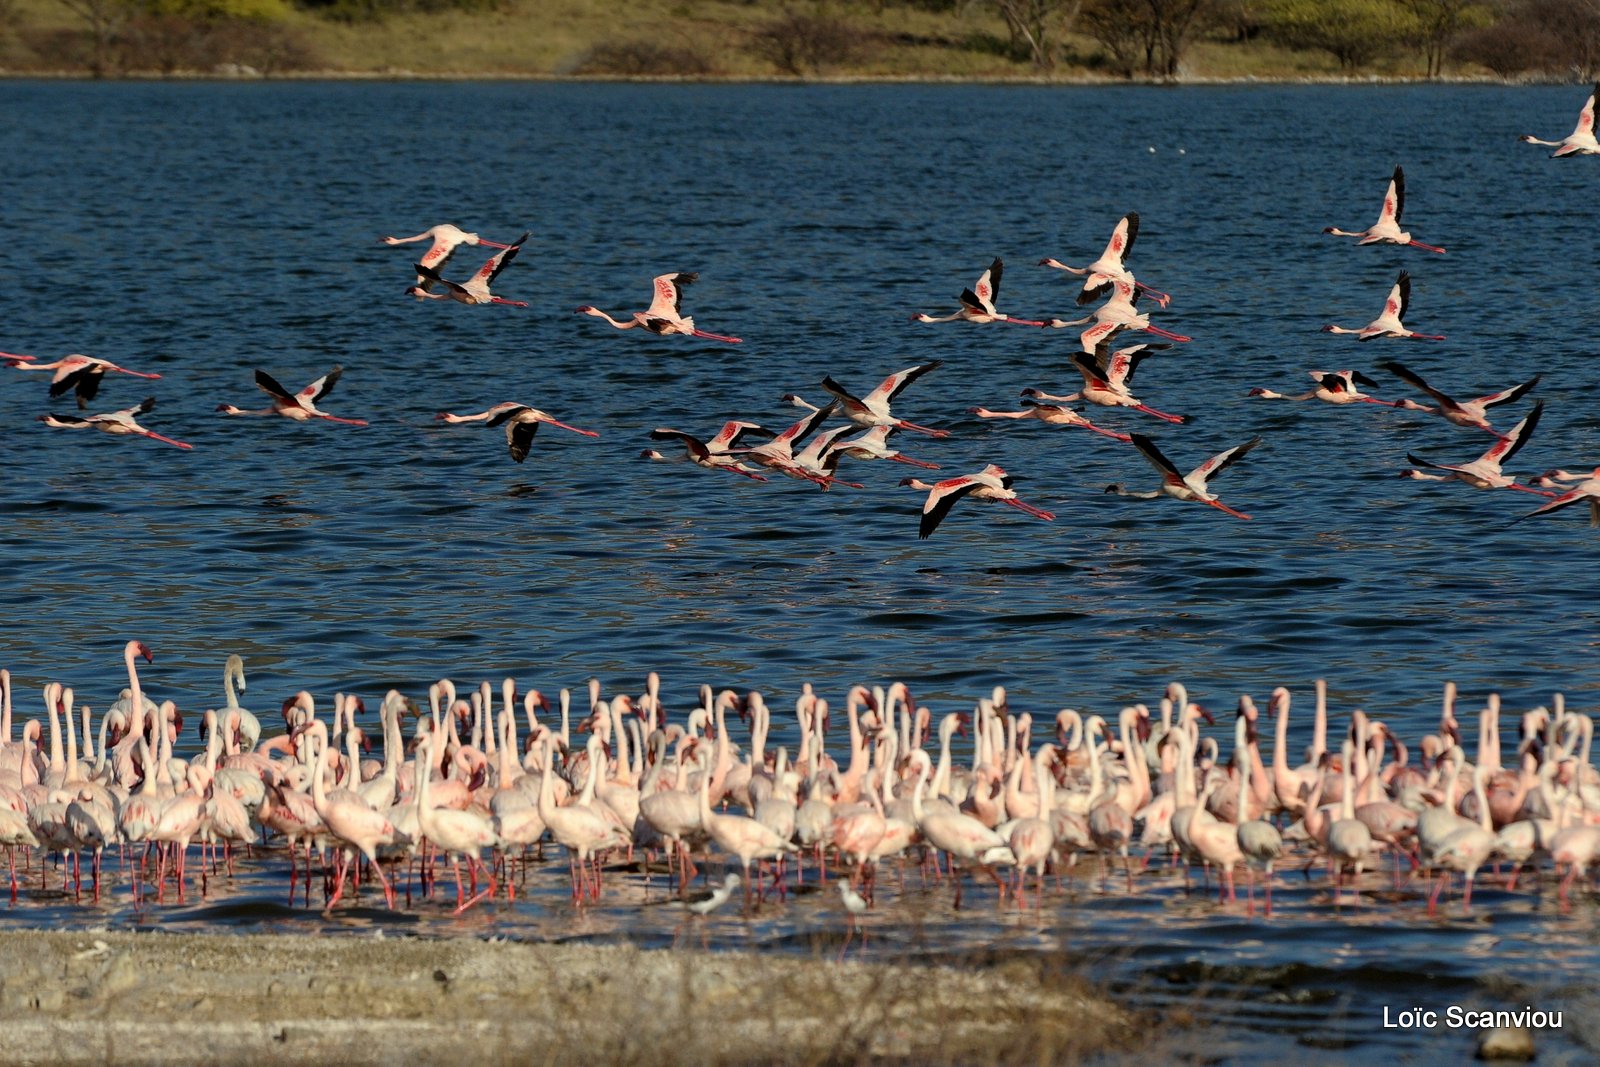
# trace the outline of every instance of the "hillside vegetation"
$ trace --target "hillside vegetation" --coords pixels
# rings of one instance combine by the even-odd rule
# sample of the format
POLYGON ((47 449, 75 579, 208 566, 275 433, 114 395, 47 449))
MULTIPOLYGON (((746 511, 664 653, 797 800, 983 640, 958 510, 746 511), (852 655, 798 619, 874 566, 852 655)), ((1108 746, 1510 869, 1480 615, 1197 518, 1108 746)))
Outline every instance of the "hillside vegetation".
POLYGON ((11 74, 68 72, 101 76, 214 74, 416 76, 775 78, 1158 79, 1381 77, 1490 77, 1588 81, 1600 70, 1600 0, 901 0, 200 0, 0 0, 0 71, 11 74))

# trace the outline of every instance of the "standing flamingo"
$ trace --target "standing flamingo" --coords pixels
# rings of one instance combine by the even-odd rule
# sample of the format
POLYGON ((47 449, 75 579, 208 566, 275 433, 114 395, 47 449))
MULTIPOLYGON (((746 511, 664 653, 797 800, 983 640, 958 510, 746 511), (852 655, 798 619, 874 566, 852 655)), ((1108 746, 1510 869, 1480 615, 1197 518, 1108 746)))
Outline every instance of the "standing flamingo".
POLYGON ((315 405, 334 388, 342 374, 342 366, 335 366, 331 371, 315 380, 297 393, 291 393, 265 371, 258 369, 254 372, 255 384, 271 397, 271 406, 265 409, 245 410, 230 404, 220 404, 216 410, 227 415, 240 416, 264 416, 277 415, 301 422, 316 418, 356 426, 369 425, 363 420, 338 417, 322 411, 315 405))
POLYGON ((653 299, 649 308, 641 312, 634 312, 628 321, 619 321, 591 304, 577 307, 576 312, 604 319, 619 330, 640 327, 659 336, 684 335, 728 343, 743 343, 740 338, 707 332, 696 328, 693 318, 681 314, 682 288, 699 280, 698 272, 678 272, 656 276, 653 280, 653 299))
POLYGON ((1439 340, 1445 340, 1445 336, 1423 334, 1407 329, 1402 321, 1408 309, 1410 297, 1410 276, 1408 272, 1401 271, 1385 302, 1383 311, 1378 317, 1364 327, 1353 329, 1330 324, 1322 327, 1323 332, 1354 335, 1363 342, 1382 337, 1439 340))
POLYGON ((1041 260, 1039 265, 1061 270, 1086 277, 1077 299, 1079 305, 1086 304, 1096 297, 1107 281, 1122 281, 1150 293, 1160 306, 1166 308, 1171 297, 1137 281, 1123 263, 1130 253, 1139 231, 1139 215, 1131 211, 1118 221, 1103 253, 1097 260, 1083 268, 1074 268, 1052 258, 1041 260))
POLYGON ((1526 518, 1554 511, 1585 500, 1589 503, 1591 518, 1591 526, 1600 527, 1600 467, 1596 467, 1593 472, 1572 488, 1555 497, 1534 511, 1520 518, 1526 518))
POLYGON ((1058 324, 1058 320, 1046 321, 1021 319, 998 312, 995 305, 1003 272, 1003 262, 997 256, 971 289, 964 289, 960 295, 961 308, 948 316, 936 317, 923 313, 914 314, 912 321, 932 323, 960 320, 978 323, 1004 322, 1021 325, 1040 327, 1050 327, 1058 324))
POLYGON ((1220 473, 1262 441, 1259 436, 1214 455, 1185 476, 1159 449, 1153 441, 1143 435, 1134 433, 1132 437, 1134 445, 1163 476, 1163 483, 1156 491, 1140 492, 1126 490, 1120 483, 1108 486, 1105 492, 1150 500, 1164 494, 1180 500, 1198 501, 1241 519, 1251 518, 1219 501, 1209 489, 1209 479, 1220 473))
POLYGON ((1597 141, 1595 123, 1597 98, 1600 98, 1600 83, 1597 83, 1581 108, 1577 123, 1572 133, 1560 141, 1543 140, 1527 134, 1519 136, 1519 142, 1556 147, 1556 151, 1551 154, 1551 159, 1580 155, 1600 155, 1600 141, 1597 141))
POLYGON ((1323 230, 1323 234, 1356 237, 1362 245, 1377 243, 1407 245, 1442 254, 1446 252, 1444 248, 1426 244, 1414 240, 1409 232, 1401 231, 1400 226, 1405 204, 1405 181, 1402 167, 1397 165, 1386 192, 1378 220, 1365 231, 1347 231, 1331 226, 1323 230))
POLYGON ((69 415, 48 414, 39 416, 37 420, 50 427, 72 429, 93 428, 112 435, 139 435, 166 443, 187 450, 191 448, 190 444, 168 437, 143 427, 136 421, 135 416, 151 411, 155 405, 155 400, 152 396, 137 406, 113 412, 84 417, 69 415))
POLYGON ((1398 401, 1395 406, 1408 410, 1421 411, 1435 414, 1458 426, 1480 429, 1499 436, 1499 432, 1490 425, 1487 416, 1487 408, 1518 400, 1536 386, 1543 376, 1537 375, 1516 386, 1470 400, 1459 401, 1431 386, 1420 376, 1396 361, 1383 361, 1379 366, 1434 398, 1438 406, 1423 405, 1408 400, 1398 401))
POLYGON ((387 906, 393 911, 396 904, 394 891, 377 859, 377 847, 394 844, 397 831, 387 818, 351 789, 326 790, 325 779, 331 750, 326 742, 324 730, 324 743, 318 752, 313 766, 312 793, 314 808, 333 836, 349 847, 343 850, 336 876, 334 893, 324 909, 330 911, 342 896, 347 874, 356 852, 364 856, 382 886, 387 906))
POLYGON ((22 362, 19 357, 5 357, 9 367, 24 370, 54 370, 49 389, 49 396, 56 399, 70 391, 75 393, 78 407, 81 411, 97 394, 102 379, 108 371, 146 379, 159 379, 161 375, 130 370, 100 358, 79 354, 70 354, 50 363, 22 362))
POLYGON ((1450 465, 1434 463, 1408 453, 1407 458, 1416 466, 1447 472, 1441 476, 1429 476, 1419 471, 1411 474, 1414 478, 1420 476, 1427 480, 1446 480, 1454 478, 1479 489, 1507 488, 1547 496, 1552 495, 1550 491, 1538 489, 1517 483, 1515 477, 1502 475, 1502 465, 1507 462, 1521 449, 1536 427, 1543 411, 1543 400, 1534 405, 1528 416, 1514 426, 1508 434, 1498 439, 1481 457, 1466 464, 1450 465))
POLYGON ((505 434, 510 454, 515 462, 524 462, 540 423, 547 423, 580 435, 594 438, 599 436, 597 432, 578 428, 560 421, 542 411, 523 405, 499 406, 501 409, 486 422, 489 427, 505 426, 505 434))
MULTIPOLYGON (((889 405, 913 382, 925 374, 942 366, 944 360, 935 360, 928 363, 906 368, 890 375, 863 397, 857 398, 830 376, 825 376, 821 382, 821 387, 837 398, 837 411, 856 425, 868 428, 884 426, 921 433, 940 438, 948 436, 948 431, 928 428, 893 416, 889 405)), ((786 394, 783 399, 796 405, 815 411, 816 407, 794 394, 786 394)))
POLYGON ((493 295, 490 286, 517 255, 530 234, 526 232, 509 246, 504 246, 493 256, 465 283, 456 283, 442 278, 434 268, 423 262, 416 264, 416 271, 421 281, 407 288, 404 293, 423 299, 452 300, 469 305, 496 304, 526 308, 527 302, 509 300, 493 295), (433 285, 444 286, 444 292, 431 292, 433 285))
POLYGON ((980 500, 1000 502, 1046 521, 1053 521, 1054 514, 1021 501, 1012 488, 1013 477, 997 465, 989 464, 977 473, 950 478, 931 484, 915 478, 903 479, 900 485, 913 487, 929 493, 923 505, 918 539, 927 539, 942 521, 957 501, 968 496, 980 500))

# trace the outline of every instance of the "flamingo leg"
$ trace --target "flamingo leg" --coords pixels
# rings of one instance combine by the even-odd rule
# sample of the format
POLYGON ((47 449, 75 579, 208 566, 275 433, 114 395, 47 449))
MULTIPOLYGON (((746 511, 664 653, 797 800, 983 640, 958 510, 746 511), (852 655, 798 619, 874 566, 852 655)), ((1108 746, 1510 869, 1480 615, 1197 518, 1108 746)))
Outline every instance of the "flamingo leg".
POLYGON ((735 337, 712 333, 698 329, 693 329, 692 335, 699 338, 706 339, 735 344, 742 343, 742 339, 735 337))

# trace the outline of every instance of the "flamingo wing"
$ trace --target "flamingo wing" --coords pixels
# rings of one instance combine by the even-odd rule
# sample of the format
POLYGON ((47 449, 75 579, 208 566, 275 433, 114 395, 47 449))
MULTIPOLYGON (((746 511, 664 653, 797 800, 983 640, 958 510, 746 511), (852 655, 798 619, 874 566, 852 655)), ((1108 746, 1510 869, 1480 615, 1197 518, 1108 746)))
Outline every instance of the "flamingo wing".
MULTIPOLYGON (((1098 348, 1096 354, 1106 368, 1106 376, 1112 384, 1124 384, 1131 380, 1139 365, 1154 351, 1170 348, 1171 344, 1138 344, 1111 353, 1108 360, 1098 348)), ((1109 342, 1101 342, 1105 348, 1109 348, 1109 342)))
POLYGON ((805 437, 837 410, 839 402, 835 401, 807 415, 777 435, 775 441, 787 442, 792 448, 793 443, 805 437))
POLYGON ((1540 380, 1543 375, 1536 375, 1529 380, 1511 388, 1479 398, 1474 402, 1486 408, 1513 401, 1519 399, 1532 389, 1540 380))
MULTIPOLYGON (((1108 279, 1097 285, 1091 284, 1091 281, 1086 281, 1079 293, 1075 302, 1077 306, 1084 306, 1106 295, 1114 289, 1114 283, 1108 279)), ((1096 277, 1104 277, 1092 274, 1091 278, 1096 277)))
POLYGON ((1402 166, 1397 165, 1385 196, 1378 223, 1390 222, 1398 226, 1401 220, 1404 209, 1405 186, 1402 166))
POLYGON ((1586 498, 1593 500, 1600 500, 1596 493, 1593 479, 1552 499, 1534 510, 1520 517, 1513 522, 1551 512, 1566 507, 1586 498))
POLYGON ((1135 212, 1130 212, 1117 222, 1102 258, 1114 260, 1119 263, 1123 262, 1131 252, 1139 231, 1139 215, 1135 212))
POLYGON ((943 366, 944 360, 935 360, 928 363, 907 368, 889 376, 864 398, 864 403, 871 406, 877 403, 888 404, 913 382, 925 374, 943 366))
POLYGON ((59 374, 53 379, 49 389, 49 397, 56 398, 74 390, 80 401, 94 400, 105 371, 102 366, 95 364, 84 364, 63 375, 59 374))
MULTIPOLYGON (((1107 388, 1107 373, 1096 358, 1086 353, 1080 352, 1072 355, 1069 360, 1078 369, 1084 380, 1085 388, 1107 388)), ((1104 351, 1108 342, 1102 341, 1097 347, 1097 354, 1104 351)))
POLYGON ((655 317, 665 317, 675 320, 681 317, 681 308, 682 288, 698 280, 698 272, 676 272, 658 276, 653 279, 653 298, 646 314, 655 317))
POLYGON ((918 539, 927 539, 948 514, 957 501, 980 488, 981 483, 975 476, 967 475, 941 481, 934 484, 923 505, 918 539))
POLYGON ((708 448, 714 451, 724 451, 735 446, 741 437, 746 434, 757 433, 769 437, 773 435, 757 424, 736 420, 730 420, 724 424, 717 434, 706 443, 708 448))
POLYGON ((297 400, 305 403, 314 404, 332 391, 342 374, 342 366, 336 366, 323 376, 315 380, 300 391, 296 396, 297 400))
POLYGON ((1570 139, 1578 138, 1593 137, 1595 133, 1596 102, 1600 97, 1600 83, 1597 83, 1582 108, 1576 125, 1570 139))
POLYGON ((1262 438, 1258 436, 1246 442, 1228 449, 1208 459, 1192 472, 1190 477, 1199 479, 1204 482, 1220 473, 1262 442, 1262 438))
POLYGON ((1162 476, 1166 483, 1175 486, 1184 486, 1184 478, 1172 462, 1163 454, 1151 439, 1140 433, 1131 433, 1130 437, 1133 444, 1162 476))
POLYGON ((521 463, 525 460, 540 423, 539 419, 527 416, 531 409, 524 409, 524 412, 510 418, 507 423, 505 433, 510 454, 514 461, 521 463))
POLYGON ((978 308, 990 314, 995 314, 999 288, 1003 272, 1003 261, 997 256, 975 284, 972 290, 964 291, 961 297, 964 303, 968 303, 968 296, 973 297, 978 308))
POLYGON ((1410 295, 1410 277, 1408 272, 1402 270, 1385 303, 1385 314, 1403 321, 1408 310, 1410 295))
POLYGON ((525 232, 517 240, 495 254, 481 267, 468 284, 469 287, 481 287, 482 291, 487 292, 494 281, 518 254, 523 243, 531 236, 531 232, 525 232))
POLYGON ((1407 457, 1410 462, 1417 466, 1458 473, 1463 472, 1463 466, 1459 465, 1446 465, 1437 463, 1420 458, 1411 453, 1407 453, 1407 457))
POLYGON ((1502 464, 1510 461, 1526 442, 1536 427, 1542 415, 1544 401, 1540 400, 1534 405, 1527 416, 1485 452, 1482 458, 1484 461, 1502 464))
POLYGON ((652 431, 649 435, 653 440, 671 440, 678 441, 686 450, 690 456, 698 460, 709 458, 710 451, 707 445, 695 437, 685 432, 667 428, 659 428, 652 431))
POLYGON ((297 398, 265 371, 258 369, 254 372, 255 384, 275 400, 290 406, 298 406, 299 402, 297 398))
POLYGON ((1341 372, 1341 374, 1346 379, 1347 383, 1352 382, 1367 388, 1380 388, 1379 384, 1374 380, 1358 371, 1341 372))
POLYGON ((419 277, 423 278, 427 286, 439 285, 444 287, 453 294, 460 296, 466 296, 473 295, 474 291, 464 285, 445 279, 434 269, 419 261, 414 268, 419 277))
POLYGON ((1386 370, 1434 398, 1443 406, 1447 408, 1454 408, 1458 406, 1453 398, 1431 386, 1419 376, 1397 361, 1382 361, 1377 365, 1386 370))

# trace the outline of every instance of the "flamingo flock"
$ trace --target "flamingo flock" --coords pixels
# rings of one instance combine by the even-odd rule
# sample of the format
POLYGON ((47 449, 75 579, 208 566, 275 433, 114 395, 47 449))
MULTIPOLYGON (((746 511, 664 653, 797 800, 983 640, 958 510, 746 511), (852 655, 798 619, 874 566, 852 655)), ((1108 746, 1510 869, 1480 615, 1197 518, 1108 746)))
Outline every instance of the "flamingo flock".
POLYGON ((1325 869, 1329 907, 1410 901, 1433 914, 1459 881, 1461 909, 1472 909, 1474 887, 1539 893, 1552 877, 1563 908, 1600 858, 1600 772, 1592 762, 1593 720, 1553 694, 1544 705, 1512 713, 1490 692, 1474 712, 1460 706, 1455 685, 1445 684, 1436 729, 1407 743, 1383 719, 1353 707, 1335 727, 1326 682, 1316 680, 1309 746, 1289 752, 1291 690, 1278 686, 1261 705, 1243 693, 1221 738, 1203 732, 1215 719, 1179 682, 1114 714, 1016 707, 1001 686, 942 714, 916 702, 906 684, 852 685, 840 701, 849 736, 830 745, 831 703, 808 684, 781 716, 760 694, 705 686, 670 713, 654 673, 640 693, 561 690, 556 703, 510 678, 460 688, 443 678, 413 697, 391 690, 377 705, 377 731, 360 724, 366 701, 348 692, 324 702, 301 690, 261 717, 237 706, 237 656, 223 668, 228 703, 185 718, 172 700, 151 696, 139 666, 157 660, 148 644, 130 639, 122 649, 126 684, 96 720, 78 690, 52 679, 35 705, 0 669, 0 843, 8 852, 11 901, 40 891, 96 901, 125 891, 137 908, 207 894, 259 851, 289 856, 289 902, 309 906, 319 883, 325 912, 359 901, 370 884, 387 908, 428 906, 445 865, 456 890, 440 906, 459 912, 513 901, 528 872, 565 854, 573 908, 591 907, 618 878, 660 887, 697 916, 719 908, 742 887, 746 909, 768 906, 834 878, 851 928, 874 909, 887 870, 901 891, 947 883, 957 908, 973 879, 992 885, 1000 907, 1035 908, 1097 890, 1137 893, 1161 872, 1216 885, 1219 905, 1238 908, 1237 876, 1246 876, 1245 914, 1273 915, 1273 886, 1325 869), (708 896, 690 890, 720 862, 728 874, 708 896), (283 728, 254 737, 244 719, 280 719, 283 728), (20 705, 40 712, 15 729, 20 705), (742 745, 733 738, 738 720, 750 723, 742 745))

